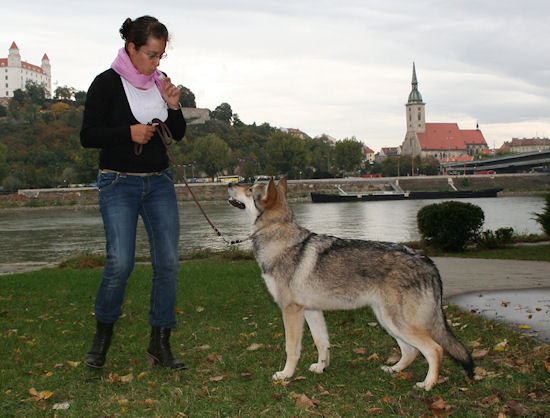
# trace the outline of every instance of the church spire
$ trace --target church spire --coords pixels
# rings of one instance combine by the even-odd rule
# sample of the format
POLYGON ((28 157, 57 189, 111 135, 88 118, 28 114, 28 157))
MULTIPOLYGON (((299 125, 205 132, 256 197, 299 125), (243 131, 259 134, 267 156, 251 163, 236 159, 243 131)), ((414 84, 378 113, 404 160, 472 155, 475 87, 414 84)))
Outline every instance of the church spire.
POLYGON ((422 97, 419 91, 418 90, 418 84, 415 67, 415 63, 413 61, 413 66, 412 81, 411 83, 412 87, 408 100, 408 104, 423 104, 422 97))

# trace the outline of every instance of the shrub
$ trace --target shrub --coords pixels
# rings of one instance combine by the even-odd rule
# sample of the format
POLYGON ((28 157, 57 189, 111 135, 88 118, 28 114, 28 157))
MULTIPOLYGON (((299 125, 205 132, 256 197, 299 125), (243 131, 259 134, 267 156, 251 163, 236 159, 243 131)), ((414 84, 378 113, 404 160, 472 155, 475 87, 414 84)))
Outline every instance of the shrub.
POLYGON ((477 238, 477 242, 478 246, 484 248, 488 249, 501 248, 512 242, 513 234, 514 231, 513 228, 500 228, 495 231, 489 230, 483 231, 477 238))
POLYGON ((541 225, 546 235, 550 236, 550 193, 546 195, 545 200, 546 202, 543 213, 534 213, 535 217, 534 219, 541 225))
POLYGON ((440 249, 446 251, 462 251, 470 240, 476 238, 484 221, 484 214, 482 209, 478 206, 468 203, 452 201, 447 201, 442 203, 432 204, 424 207, 419 210, 417 214, 417 224, 423 240, 426 244, 440 249))

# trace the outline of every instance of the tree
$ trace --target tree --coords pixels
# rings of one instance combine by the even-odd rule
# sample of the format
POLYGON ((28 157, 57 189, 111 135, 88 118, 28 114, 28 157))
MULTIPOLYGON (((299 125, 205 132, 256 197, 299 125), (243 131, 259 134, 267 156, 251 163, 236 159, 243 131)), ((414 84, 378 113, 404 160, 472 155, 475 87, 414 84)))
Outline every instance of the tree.
POLYGON ((0 180, 4 179, 8 173, 9 171, 9 167, 7 163, 8 148, 4 145, 5 144, 0 143, 0 180))
POLYGON ((217 136, 212 134, 198 138, 195 142, 192 154, 192 159, 198 163, 201 169, 205 171, 209 177, 215 177, 225 169, 229 167, 232 161, 231 150, 227 143, 217 136))
POLYGON ((71 101, 75 93, 74 88, 65 86, 60 86, 55 89, 54 96, 54 100, 71 101))
POLYGON ((232 124, 231 123, 233 116, 233 115, 231 107, 228 103, 223 103, 216 107, 216 108, 211 114, 211 118, 219 120, 228 124, 232 124))
POLYGON ((311 155, 304 140, 294 134, 289 133, 285 133, 278 131, 270 136, 265 146, 266 155, 267 159, 277 173, 278 174, 287 174, 289 178, 298 178, 311 162, 311 155))
POLYGON ((347 171, 351 171, 358 170, 362 161, 362 151, 363 147, 362 143, 354 138, 349 139, 345 139, 336 143, 335 148, 335 163, 340 170, 347 171))
POLYGON ((178 85, 177 88, 179 89, 181 93, 180 98, 180 102, 183 108, 184 107, 197 108, 195 96, 191 90, 186 87, 182 85, 178 85))
POLYGON ((85 103, 87 94, 85 91, 78 91, 74 93, 74 96, 75 102, 78 106, 86 104, 85 103))
POLYGON ((2 105, 0 105, 0 117, 4 117, 7 116, 8 112, 7 114, 7 108, 2 105))
POLYGON ((331 171, 333 164, 334 146, 326 136, 322 136, 317 138, 306 140, 308 146, 311 154, 311 164, 314 171, 314 178, 322 178, 331 177, 331 171))
POLYGON ((29 103, 35 104, 41 107, 45 104, 46 96, 46 89, 44 85, 38 83, 31 80, 28 80, 25 85, 25 94, 26 98, 29 103))

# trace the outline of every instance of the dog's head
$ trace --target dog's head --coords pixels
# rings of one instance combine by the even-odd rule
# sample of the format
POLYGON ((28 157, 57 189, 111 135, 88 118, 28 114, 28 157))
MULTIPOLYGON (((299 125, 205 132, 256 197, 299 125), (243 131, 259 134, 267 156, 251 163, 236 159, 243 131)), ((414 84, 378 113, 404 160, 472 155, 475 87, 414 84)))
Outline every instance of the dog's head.
POLYGON ((238 209, 245 210, 253 223, 260 221, 288 220, 292 218, 292 215, 286 199, 287 185, 286 177, 279 181, 276 186, 272 178, 267 184, 263 183, 257 183, 252 185, 248 184, 230 183, 228 186, 228 191, 230 196, 229 203, 238 209))

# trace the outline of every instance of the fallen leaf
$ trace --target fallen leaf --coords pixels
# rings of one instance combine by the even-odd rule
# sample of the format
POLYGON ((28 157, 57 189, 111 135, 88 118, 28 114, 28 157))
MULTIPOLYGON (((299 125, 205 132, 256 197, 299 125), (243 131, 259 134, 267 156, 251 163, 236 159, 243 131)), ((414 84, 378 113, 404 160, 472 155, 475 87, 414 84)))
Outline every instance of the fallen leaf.
POLYGON ((120 381, 124 383, 128 383, 132 381, 133 379, 133 374, 131 373, 129 374, 124 376, 120 376, 120 381))
POLYGON ((472 358, 475 359, 481 359, 485 357, 486 357, 489 352, 489 349, 474 349, 472 352, 472 358))
POLYGON ((70 407, 70 403, 68 402, 64 402, 60 403, 55 403, 52 408, 54 410, 68 410, 70 407))
POLYGON ((376 322, 369 322, 368 325, 370 327, 374 327, 378 326, 378 323, 376 322))
POLYGON ((213 382, 218 382, 223 380, 227 378, 229 376, 225 374, 226 375, 223 375, 215 376, 208 379, 213 382))
POLYGON ((299 409, 306 409, 314 406, 314 403, 304 394, 294 394, 293 397, 294 398, 296 403, 296 407, 299 409))
POLYGON ((373 354, 366 359, 370 361, 378 359, 379 357, 377 353, 375 353, 373 354))
POLYGON ((366 354, 366 349, 362 347, 357 348, 353 349, 353 352, 357 354, 363 355, 366 354))
POLYGON ((222 356, 214 352, 207 356, 207 360, 211 362, 220 361, 222 361, 222 356))
POLYGON ((544 364, 545 364, 545 368, 548 373, 550 373, 550 358, 546 360, 544 364))
POLYGON ((508 342, 508 340, 506 339, 501 342, 500 342, 493 347, 493 350, 498 351, 503 351, 507 348, 508 342))
POLYGON ((196 308, 196 312, 202 312, 206 309, 205 308, 201 306, 197 306, 196 308))
POLYGON ((523 329, 531 329, 531 326, 523 324, 522 324, 518 326, 518 328, 523 329))
POLYGON ((146 374, 147 376, 147 372, 141 372, 137 377, 138 381, 140 381, 146 374))
POLYGON ((249 351, 255 351, 263 347, 263 344, 252 343, 247 349, 249 351))
POLYGON ((82 362, 68 361, 67 360, 67 364, 72 367, 78 367, 81 363, 82 362))
POLYGON ((502 301, 501 304, 501 306, 506 307, 511 303, 508 301, 502 301))

